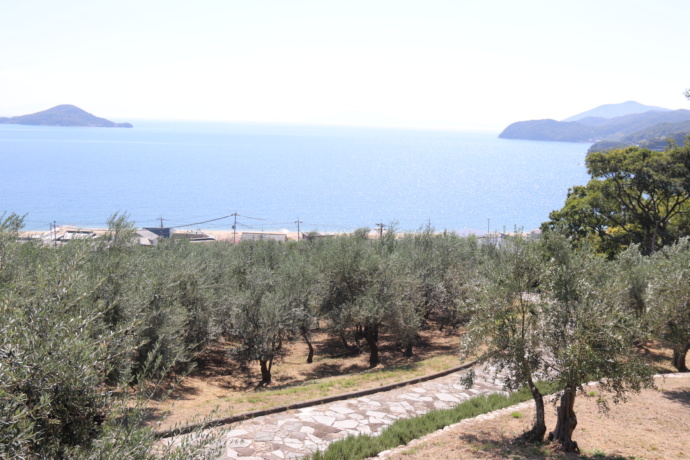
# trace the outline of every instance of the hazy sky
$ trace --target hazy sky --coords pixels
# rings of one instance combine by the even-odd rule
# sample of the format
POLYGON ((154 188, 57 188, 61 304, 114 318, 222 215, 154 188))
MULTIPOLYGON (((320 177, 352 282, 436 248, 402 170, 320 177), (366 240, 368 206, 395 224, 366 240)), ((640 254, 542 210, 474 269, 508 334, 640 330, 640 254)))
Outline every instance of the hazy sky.
POLYGON ((69 102, 99 116, 121 121, 149 118, 304 123, 402 125, 445 128, 502 127, 512 121, 543 118, 561 119, 603 104, 630 100, 671 108, 690 108, 682 93, 690 84, 688 0, 580 0, 576 1, 406 0, 312 0, 197 0, 193 2, 148 0, 0 0, 0 116, 21 115, 69 102))

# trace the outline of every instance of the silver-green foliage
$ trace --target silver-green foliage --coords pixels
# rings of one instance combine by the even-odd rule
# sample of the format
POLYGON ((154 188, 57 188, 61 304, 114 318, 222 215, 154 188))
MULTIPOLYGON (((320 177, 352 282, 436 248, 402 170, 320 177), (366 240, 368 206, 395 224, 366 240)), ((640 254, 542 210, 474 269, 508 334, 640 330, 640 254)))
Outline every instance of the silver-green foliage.
MULTIPOLYGON (((54 248, 17 240, 17 231, 21 223, 12 215, 0 224, 0 260, 5 264, 0 282, 0 441, 0 458, 153 458, 156 441, 151 430, 143 427, 145 392, 128 397, 132 374, 124 364, 139 348, 138 319, 114 314, 122 298, 114 286, 106 286, 114 282, 102 268, 113 263, 95 263, 96 258, 113 256, 116 251, 113 241, 74 241, 63 247, 54 248)), ((146 380, 162 365, 158 347, 154 346, 144 359, 138 380, 146 380)), ((204 453, 209 444, 205 441, 187 445, 182 456, 171 447, 167 452, 182 458, 204 453)))
POLYGON ((654 257, 654 270, 647 299, 654 329, 656 336, 672 347, 674 353, 673 364, 680 371, 687 371, 686 356, 690 347, 690 282, 690 241, 686 238, 681 240, 675 245, 667 247, 654 257))
POLYGON ((621 296, 619 291, 610 288, 614 285, 616 270, 614 265, 586 250, 573 250, 562 236, 548 239, 550 259, 544 277, 544 289, 550 299, 545 310, 544 340, 551 359, 550 367, 554 380, 559 382, 563 388, 582 389, 582 385, 590 379, 601 380, 600 387, 604 392, 611 392, 615 401, 624 400, 628 391, 637 392, 643 387, 652 385, 651 370, 634 351, 633 344, 642 334, 640 323, 631 309, 629 299, 635 296, 621 296))
MULTIPOLYGON (((543 398, 535 384, 536 380, 548 378, 549 373, 549 363, 543 334, 545 301, 540 290, 544 258, 543 250, 540 242, 516 236, 498 247, 487 248, 487 261, 483 268, 484 280, 477 303, 465 305, 465 314, 470 317, 467 333, 462 337, 461 356, 466 358, 475 356, 479 364, 489 364, 506 389, 512 391, 524 388, 530 389, 536 405, 535 423, 527 438, 534 441, 542 441, 545 431, 543 398)), ((471 371, 466 378, 466 383, 471 386, 474 375, 471 371)))

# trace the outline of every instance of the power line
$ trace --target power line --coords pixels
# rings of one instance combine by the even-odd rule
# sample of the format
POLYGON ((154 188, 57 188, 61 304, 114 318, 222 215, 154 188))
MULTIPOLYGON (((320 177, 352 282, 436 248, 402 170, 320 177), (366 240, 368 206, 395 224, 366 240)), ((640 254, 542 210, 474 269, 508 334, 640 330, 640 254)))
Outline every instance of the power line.
MULTIPOLYGON (((225 216, 200 222, 198 222, 187 224, 170 227, 168 228, 178 228, 191 226, 198 225, 210 222, 212 222, 228 218, 232 216, 233 215, 227 215, 229 216, 225 216)), ((162 227, 162 221, 163 219, 161 217, 161 229, 162 227)))
POLYGON ((252 217, 238 214, 239 217, 243 217, 245 218, 257 220, 265 221, 268 219, 252 217))
POLYGON ((297 219, 297 221, 293 222, 297 224, 297 239, 299 242, 300 238, 300 224, 303 223, 299 220, 299 216, 297 219))
POLYGON ((383 231, 386 226, 382 223, 378 223, 374 225, 379 228, 378 229, 379 235, 382 240, 383 237, 383 231))

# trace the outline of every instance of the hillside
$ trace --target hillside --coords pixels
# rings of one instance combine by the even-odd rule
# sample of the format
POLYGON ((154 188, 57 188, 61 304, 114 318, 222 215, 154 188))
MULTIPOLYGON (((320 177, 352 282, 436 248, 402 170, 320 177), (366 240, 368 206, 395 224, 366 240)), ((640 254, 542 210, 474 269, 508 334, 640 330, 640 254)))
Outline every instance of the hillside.
POLYGON ((566 142, 590 142, 597 137, 597 128, 577 122, 561 122, 551 119, 545 119, 543 120, 533 120, 516 122, 510 125, 501 132, 498 137, 504 139, 515 139, 566 142))
POLYGON ((97 117, 73 105, 60 105, 50 109, 32 114, 7 118, 0 117, 0 124, 11 124, 30 125, 53 126, 78 127, 119 127, 130 128, 133 126, 129 123, 116 123, 106 119, 97 117))
POLYGON ((690 110, 671 110, 653 107, 631 102, 621 104, 602 106, 561 121, 551 119, 522 121, 511 124, 499 134, 498 138, 566 142, 581 142, 594 143, 593 150, 616 148, 630 145, 644 145, 653 148, 663 148, 667 145, 666 138, 670 138, 681 144, 690 130, 690 110), (614 113, 623 113, 627 111, 641 110, 649 108, 654 109, 639 113, 629 113, 609 118, 602 116, 614 113))
POLYGON ((675 142, 677 145, 682 146, 690 134, 690 121, 686 121, 675 123, 660 123, 648 128, 634 132, 630 134, 597 142, 592 145, 587 152, 607 150, 624 147, 632 145, 637 145, 655 150, 661 150, 665 148, 669 145, 669 141, 675 142))

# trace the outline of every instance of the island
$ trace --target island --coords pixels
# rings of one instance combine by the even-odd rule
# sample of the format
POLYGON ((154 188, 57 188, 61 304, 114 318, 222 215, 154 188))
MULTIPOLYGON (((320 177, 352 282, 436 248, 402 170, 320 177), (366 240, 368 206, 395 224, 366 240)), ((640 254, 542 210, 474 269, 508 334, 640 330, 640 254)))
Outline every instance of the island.
POLYGON ((668 140, 682 145, 690 132, 690 110, 672 110, 640 104, 632 101, 619 104, 608 104, 559 121, 551 119, 523 121, 512 123, 499 134, 498 138, 566 142, 580 142, 591 143, 590 151, 597 151, 636 145, 662 151, 668 144, 668 140))
POLYGON ((76 127, 102 127, 131 128, 134 126, 129 123, 116 123, 106 119, 97 117, 73 105, 59 105, 44 111, 26 115, 11 117, 0 117, 0 124, 11 124, 28 125, 51 126, 76 127))

